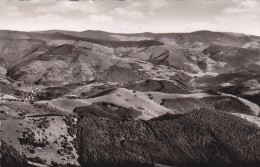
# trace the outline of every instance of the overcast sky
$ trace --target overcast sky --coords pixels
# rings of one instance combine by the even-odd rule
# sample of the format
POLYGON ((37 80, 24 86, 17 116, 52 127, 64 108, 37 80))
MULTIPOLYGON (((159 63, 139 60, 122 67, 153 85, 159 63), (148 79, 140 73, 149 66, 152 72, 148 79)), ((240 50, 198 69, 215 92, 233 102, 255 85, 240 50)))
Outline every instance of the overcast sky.
POLYGON ((77 1, 55 0, 33 0, 29 1, 7 0, 0 0, 0 29, 31 31, 57 29, 77 31, 92 30, 102 30, 112 32, 126 33, 143 32, 188 32, 200 30, 206 30, 243 33, 256 35, 260 36, 260 0, 94 0, 77 1))

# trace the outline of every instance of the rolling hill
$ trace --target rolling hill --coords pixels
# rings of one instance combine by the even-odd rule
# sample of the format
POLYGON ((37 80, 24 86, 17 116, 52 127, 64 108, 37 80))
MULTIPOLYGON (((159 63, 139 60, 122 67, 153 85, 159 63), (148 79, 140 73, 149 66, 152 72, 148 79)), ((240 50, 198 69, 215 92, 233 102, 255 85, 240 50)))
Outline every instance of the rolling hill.
POLYGON ((221 167, 245 166, 256 167, 260 162, 259 148, 260 76, 260 37, 247 35, 222 32, 200 31, 189 33, 172 33, 160 34, 150 33, 128 34, 111 33, 100 31, 89 31, 77 32, 56 30, 33 32, 24 32, 0 30, 0 113, 1 127, 0 131, 1 153, 5 159, 0 162, 5 166, 89 166, 167 166, 190 167, 194 166, 221 167))

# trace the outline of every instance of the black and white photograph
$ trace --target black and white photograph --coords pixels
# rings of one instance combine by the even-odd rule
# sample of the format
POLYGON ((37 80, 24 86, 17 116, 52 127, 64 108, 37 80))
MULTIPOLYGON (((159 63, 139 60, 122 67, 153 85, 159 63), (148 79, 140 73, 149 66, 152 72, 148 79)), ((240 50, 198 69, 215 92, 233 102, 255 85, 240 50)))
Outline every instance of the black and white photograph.
POLYGON ((0 0, 0 167, 260 167, 260 0, 0 0))

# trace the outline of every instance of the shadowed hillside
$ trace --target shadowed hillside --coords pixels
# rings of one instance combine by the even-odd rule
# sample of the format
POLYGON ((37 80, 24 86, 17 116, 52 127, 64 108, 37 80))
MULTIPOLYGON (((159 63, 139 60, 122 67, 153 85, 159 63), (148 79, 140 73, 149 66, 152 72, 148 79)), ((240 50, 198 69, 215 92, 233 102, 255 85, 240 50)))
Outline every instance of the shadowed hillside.
POLYGON ((97 166, 103 166, 107 164, 114 166, 152 166, 159 164, 173 166, 256 166, 259 162, 259 150, 257 146, 259 144, 259 128, 239 118, 221 112, 205 110, 199 110, 176 118, 169 115, 166 117, 159 117, 149 121, 121 121, 105 120, 101 118, 92 116, 84 116, 79 120, 78 129, 78 140, 80 160, 81 165, 97 166))

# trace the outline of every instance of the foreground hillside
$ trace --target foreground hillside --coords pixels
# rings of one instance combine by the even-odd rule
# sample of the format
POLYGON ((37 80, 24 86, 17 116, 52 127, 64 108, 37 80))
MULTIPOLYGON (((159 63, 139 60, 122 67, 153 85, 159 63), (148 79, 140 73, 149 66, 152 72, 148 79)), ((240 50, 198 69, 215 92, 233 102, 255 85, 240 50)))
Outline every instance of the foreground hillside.
POLYGON ((260 163, 259 144, 259 135, 260 129, 253 125, 239 118, 221 112, 208 110, 199 110, 183 115, 167 115, 153 119, 149 121, 124 121, 106 120, 91 116, 84 116, 79 121, 77 133, 78 137, 79 153, 80 157, 79 162, 84 166, 104 166, 108 164, 112 166, 153 166, 157 164, 172 166, 256 166, 260 163))
POLYGON ((179 33, 157 34, 150 33, 134 34, 118 34, 96 31, 73 32, 53 30, 42 32, 28 32, 0 31, 0 114, 1 126, 0 130, 2 166, 122 166, 177 166, 181 167, 202 166, 243 166, 256 167, 260 162, 259 148, 260 120, 259 116, 260 104, 260 37, 227 33, 204 31, 188 33, 179 33))

